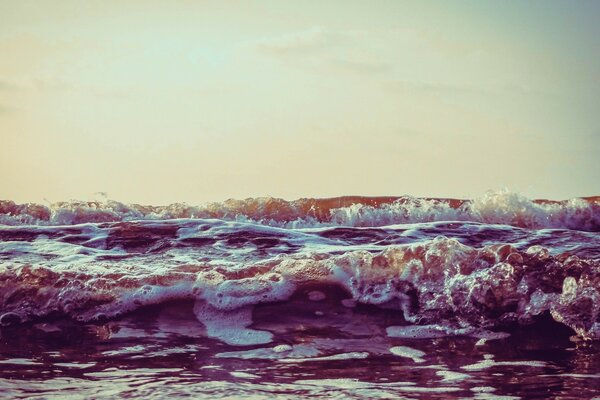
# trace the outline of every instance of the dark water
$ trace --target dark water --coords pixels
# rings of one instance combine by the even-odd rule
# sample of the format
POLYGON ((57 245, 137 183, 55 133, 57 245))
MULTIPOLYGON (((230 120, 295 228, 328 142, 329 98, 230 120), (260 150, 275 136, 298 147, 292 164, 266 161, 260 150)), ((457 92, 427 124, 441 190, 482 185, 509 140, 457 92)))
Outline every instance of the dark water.
POLYGON ((388 338, 380 328, 395 319, 394 315, 364 307, 351 310, 328 303, 307 304, 298 299, 297 304, 281 306, 264 306, 255 311, 256 328, 269 328, 276 332, 276 339, 268 346, 234 347, 202 336, 203 326, 191 317, 193 304, 183 302, 146 310, 115 321, 99 324, 76 324, 66 321, 55 321, 2 329, 0 383, 5 398, 63 398, 67 394, 75 398, 114 397, 139 397, 162 398, 172 396, 223 398, 245 397, 258 398, 297 398, 315 396, 338 398, 549 398, 592 398, 597 395, 600 376, 599 346, 597 341, 569 340, 571 332, 548 321, 540 321, 536 326, 512 330, 510 337, 478 344, 478 339, 464 336, 423 339, 388 338), (394 355, 389 349, 400 346, 409 347, 425 354, 394 355), (288 344, 294 350, 277 352, 271 349, 288 344), (313 310, 325 313, 319 319, 315 319, 313 310), (326 359, 341 355, 350 359, 326 359), (273 314, 286 316, 274 321, 273 314))
POLYGON ((0 398, 108 398, 139 397, 280 398, 593 398, 600 395, 600 217, 597 199, 552 202, 532 201, 504 191, 471 201, 382 198, 303 199, 295 202, 261 199, 193 207, 178 205, 160 208, 107 203, 64 203, 49 207, 2 202, 0 209, 0 285, 0 398))

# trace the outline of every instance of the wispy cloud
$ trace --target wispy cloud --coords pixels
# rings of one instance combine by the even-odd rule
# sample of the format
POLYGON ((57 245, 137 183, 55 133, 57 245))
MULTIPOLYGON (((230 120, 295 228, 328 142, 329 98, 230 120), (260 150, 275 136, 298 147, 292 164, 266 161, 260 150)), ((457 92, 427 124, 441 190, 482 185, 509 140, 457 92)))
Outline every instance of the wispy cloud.
POLYGON ((256 47, 259 51, 271 56, 287 59, 320 61, 322 65, 329 67, 362 74, 379 74, 388 70, 390 66, 380 56, 375 53, 361 40, 369 35, 370 31, 348 30, 332 30, 319 27, 313 27, 302 31, 287 33, 276 37, 266 38, 257 42, 256 47))
POLYGON ((439 82, 405 81, 407 80, 396 80, 385 84, 393 90, 401 92, 416 92, 436 94, 485 94, 489 92, 484 89, 462 85, 456 85, 439 82))
POLYGON ((550 91, 543 91, 522 85, 513 84, 479 85, 441 82, 432 82, 413 80, 392 80, 385 83, 386 87, 399 93, 412 93, 431 94, 450 95, 489 96, 504 96, 506 95, 528 97, 538 97, 543 96, 548 97, 554 94, 550 91))
POLYGON ((72 85, 61 79, 46 77, 29 77, 25 79, 21 79, 17 82, 0 81, 0 92, 3 91, 7 92, 10 91, 31 90, 38 91, 50 91, 71 89, 72 85))
POLYGON ((302 52, 307 52, 324 49, 335 43, 335 36, 320 27, 313 27, 303 31, 287 33, 280 36, 262 39, 257 44, 258 50, 268 53, 279 55, 302 52))
POLYGON ((390 65, 374 57, 365 56, 363 57, 349 56, 351 57, 339 57, 331 59, 331 64, 339 68, 353 72, 371 74, 382 74, 387 72, 391 69, 390 65))

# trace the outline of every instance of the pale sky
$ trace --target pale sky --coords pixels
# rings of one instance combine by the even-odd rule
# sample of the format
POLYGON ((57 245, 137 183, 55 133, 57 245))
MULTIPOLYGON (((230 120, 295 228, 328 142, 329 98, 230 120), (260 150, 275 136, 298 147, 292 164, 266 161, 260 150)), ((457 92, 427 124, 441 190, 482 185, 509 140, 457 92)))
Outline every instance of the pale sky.
POLYGON ((24 201, 91 199, 105 191, 111 199, 149 204, 190 203, 262 196, 290 198, 354 195, 410 195, 442 197, 474 197, 490 189, 507 188, 531 197, 556 199, 600 194, 600 1, 487 2, 483 1, 413 2, 391 1, 0 1, 0 199, 24 201))

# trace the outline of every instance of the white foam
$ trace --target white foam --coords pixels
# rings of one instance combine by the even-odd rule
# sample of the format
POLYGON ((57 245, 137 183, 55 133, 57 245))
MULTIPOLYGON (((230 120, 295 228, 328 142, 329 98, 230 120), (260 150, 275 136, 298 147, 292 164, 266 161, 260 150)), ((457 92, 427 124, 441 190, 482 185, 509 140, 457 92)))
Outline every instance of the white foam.
POLYGON ((225 278, 226 277, 216 271, 200 272, 195 283, 194 291, 198 293, 198 297, 205 300, 210 304, 220 309, 235 309, 243 306, 284 300, 290 297, 295 291, 295 286, 280 274, 276 272, 269 272, 256 276, 234 280, 225 278))
POLYGON ((372 386, 372 384, 365 382, 359 381, 358 379, 348 378, 340 378, 336 379, 312 379, 298 380, 293 383, 303 385, 312 385, 322 387, 332 387, 338 389, 348 389, 367 388, 372 386))
POLYGON ((483 392, 474 392, 475 394, 474 399, 487 400, 518 400, 522 399, 522 398, 518 396, 502 395, 498 395, 493 393, 483 392))
POLYGON ((311 362, 314 361, 333 361, 338 360, 361 359, 365 359, 369 357, 369 352, 349 352, 347 353, 343 353, 320 357, 300 358, 288 358, 280 359, 279 362, 290 363, 311 362))
POLYGON ((422 357, 426 354, 424 352, 407 346, 394 346, 388 350, 393 354, 401 357, 410 358, 417 363, 421 363, 425 361, 422 357))
POLYGON ((410 326, 390 326, 386 328, 387 335, 390 337, 401 338, 412 338, 417 339, 436 338, 448 336, 448 330, 438 325, 412 325, 410 326))
POLYGON ((247 328, 252 322, 252 307, 248 306, 232 310, 223 310, 217 309, 202 301, 197 301, 194 306, 194 312, 199 321, 205 325, 208 336, 218 339, 230 345, 252 345, 263 344, 271 342, 273 337, 270 332, 251 329, 247 328))
POLYGON ((488 358, 473 364, 466 365, 461 367, 463 369, 469 371, 478 371, 498 366, 516 366, 539 367, 543 367, 547 366, 547 363, 540 361, 496 361, 492 358, 488 358))
POLYGON ((278 345, 272 348, 274 349, 272 349, 275 353, 279 353, 291 351, 293 348, 292 346, 283 344, 285 345, 278 345))
POLYGON ((472 377, 471 375, 463 373, 451 371, 443 370, 439 371, 436 371, 436 375, 437 375, 443 378, 442 381, 446 382, 449 381, 460 381, 468 379, 472 377))
POLYGON ((253 374, 241 371, 231 371, 230 373, 233 377, 245 379, 256 379, 261 377, 258 375, 253 374))
POLYGON ((320 355, 321 351, 311 344, 299 344, 292 346, 284 347, 285 350, 282 351, 280 346, 288 346, 286 345, 281 345, 270 348, 259 348, 250 350, 226 352, 216 354, 215 357, 220 358, 256 359, 264 359, 273 360, 285 358, 298 358, 296 359, 311 357, 315 357, 320 355))

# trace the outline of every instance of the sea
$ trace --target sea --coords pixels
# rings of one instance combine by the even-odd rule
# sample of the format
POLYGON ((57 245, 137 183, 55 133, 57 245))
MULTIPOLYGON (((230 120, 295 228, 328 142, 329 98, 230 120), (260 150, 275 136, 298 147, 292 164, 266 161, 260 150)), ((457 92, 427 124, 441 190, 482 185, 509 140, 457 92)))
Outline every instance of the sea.
POLYGON ((408 196, 305 198, 292 201, 268 197, 226 201, 195 206, 181 203, 164 206, 128 204, 110 200, 28 204, 0 200, 0 398, 55 399, 133 398, 290 399, 317 398, 346 399, 527 399, 531 398, 600 399, 600 196, 562 200, 535 200, 506 190, 491 191, 472 199, 436 199, 408 196))

